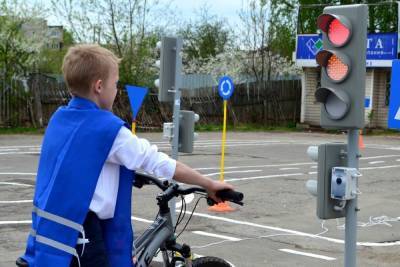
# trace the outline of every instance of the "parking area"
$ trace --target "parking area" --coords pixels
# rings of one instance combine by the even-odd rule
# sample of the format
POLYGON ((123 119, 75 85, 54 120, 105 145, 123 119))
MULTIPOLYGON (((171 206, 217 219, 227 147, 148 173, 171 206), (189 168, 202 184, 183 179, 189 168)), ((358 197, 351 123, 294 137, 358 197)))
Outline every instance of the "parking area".
MULTIPOLYGON (((224 258, 236 266, 343 266, 344 251, 344 219, 321 221, 316 216, 316 200, 306 191, 305 184, 308 179, 316 177, 316 163, 311 161, 306 154, 307 147, 327 142, 346 141, 346 136, 317 133, 302 133, 228 132, 225 159, 225 181, 230 183, 245 194, 244 207, 233 205, 237 211, 226 213, 217 213, 208 211, 205 201, 201 200, 185 232, 179 237, 179 241, 189 244, 197 255, 212 255, 224 258)), ((358 266, 399 266, 400 258, 400 180, 400 136, 390 137, 364 137, 366 148, 361 151, 360 170, 363 176, 359 180, 360 191, 358 221, 358 250, 357 254, 358 266)), ((13 266, 13 262, 24 250, 26 237, 30 227, 30 216, 37 164, 40 151, 41 136, 31 135, 2 135, 0 139, 0 267, 13 266)), ((180 154, 179 159, 213 179, 218 179, 221 144, 221 133, 201 133, 193 154, 180 154)), ((150 186, 134 190, 133 211, 133 223, 136 235, 140 235, 154 218, 157 212, 155 198, 158 190, 150 186)), ((161 133, 139 133, 139 136, 149 139, 163 151, 170 154, 170 145, 161 139, 161 133)), ((197 197, 187 199, 187 219, 195 205, 197 197)))

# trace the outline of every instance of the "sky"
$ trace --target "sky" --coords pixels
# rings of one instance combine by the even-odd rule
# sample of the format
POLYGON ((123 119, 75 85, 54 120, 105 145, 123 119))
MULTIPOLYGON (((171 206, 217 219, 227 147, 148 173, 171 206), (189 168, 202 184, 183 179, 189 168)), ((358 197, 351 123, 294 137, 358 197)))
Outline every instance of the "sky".
POLYGON ((226 18, 229 21, 234 20, 238 16, 237 14, 240 10, 242 6, 242 0, 194 0, 190 1, 186 0, 174 0, 174 2, 178 7, 178 8, 183 14, 187 14, 188 17, 194 15, 196 11, 200 8, 205 5, 209 8, 210 13, 226 18))
MULTIPOLYGON (((241 9, 243 0, 172 0, 173 6, 177 6, 175 10, 178 15, 182 16, 183 20, 188 20, 192 18, 195 18, 197 13, 200 8, 206 6, 208 9, 210 14, 216 15, 220 18, 225 18, 228 23, 232 26, 239 23, 238 13, 241 9)), ((59 25, 64 24, 55 16, 51 16, 47 18, 50 25, 59 25)), ((40 2, 49 7, 50 7, 50 0, 39 0, 36 2, 40 2)), ((160 0, 160 3, 167 3, 171 1, 171 0, 160 0)))

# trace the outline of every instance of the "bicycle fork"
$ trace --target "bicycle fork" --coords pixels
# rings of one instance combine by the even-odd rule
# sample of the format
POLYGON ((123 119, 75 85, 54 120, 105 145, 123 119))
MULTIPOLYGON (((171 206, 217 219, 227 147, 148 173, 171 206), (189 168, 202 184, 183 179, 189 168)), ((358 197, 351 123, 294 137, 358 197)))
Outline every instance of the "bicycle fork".
POLYGON ((171 266, 175 266, 175 263, 178 261, 184 262, 186 264, 183 266, 188 267, 192 267, 192 256, 190 246, 189 246, 186 244, 177 244, 176 242, 172 242, 166 245, 167 249, 176 253, 180 255, 173 255, 173 260, 172 258, 171 266))

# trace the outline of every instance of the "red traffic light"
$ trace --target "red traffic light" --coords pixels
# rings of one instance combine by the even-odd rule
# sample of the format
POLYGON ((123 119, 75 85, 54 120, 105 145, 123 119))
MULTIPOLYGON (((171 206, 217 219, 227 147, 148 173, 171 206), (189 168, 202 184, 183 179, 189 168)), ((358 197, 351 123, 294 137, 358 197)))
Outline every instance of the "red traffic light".
POLYGON ((318 64, 322 67, 324 67, 327 75, 331 80, 337 83, 341 82, 346 79, 350 72, 351 67, 350 60, 346 55, 336 51, 326 50, 321 50, 316 56, 316 60, 318 64))
POLYGON ((318 28, 322 30, 322 31, 326 33, 329 40, 334 46, 339 47, 345 45, 349 40, 351 36, 351 24, 345 17, 336 15, 328 14, 323 14, 318 17, 317 22, 318 28))

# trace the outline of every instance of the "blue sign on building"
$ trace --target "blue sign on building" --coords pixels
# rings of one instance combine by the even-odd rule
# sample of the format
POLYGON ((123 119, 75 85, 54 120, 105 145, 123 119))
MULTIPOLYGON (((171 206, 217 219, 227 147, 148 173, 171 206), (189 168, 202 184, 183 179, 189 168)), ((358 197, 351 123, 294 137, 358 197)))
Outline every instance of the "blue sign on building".
POLYGON ((388 123, 388 128, 395 129, 400 129, 400 60, 394 60, 392 66, 392 75, 391 80, 390 99, 389 106, 388 123))
MULTIPOLYGON (((367 67, 390 67, 393 59, 397 59, 398 35, 397 33, 381 33, 375 34, 368 34, 367 43, 367 67)), ((309 34, 305 35, 297 35, 296 57, 296 61, 299 66, 317 66, 315 59, 316 54, 323 48, 322 41, 322 35, 314 34, 309 34)))
POLYGON ((302 59, 309 60, 313 60, 315 61, 316 54, 323 48, 322 35, 312 34, 308 34, 306 35, 298 35, 297 37, 296 58, 297 60, 302 59))

